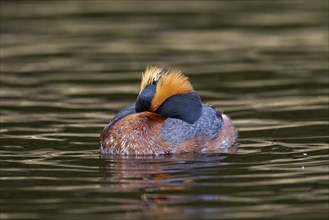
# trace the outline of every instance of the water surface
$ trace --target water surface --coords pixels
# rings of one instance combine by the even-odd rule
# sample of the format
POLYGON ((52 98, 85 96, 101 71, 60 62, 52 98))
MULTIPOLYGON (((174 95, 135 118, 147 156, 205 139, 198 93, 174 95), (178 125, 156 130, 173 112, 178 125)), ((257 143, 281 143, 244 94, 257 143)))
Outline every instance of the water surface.
POLYGON ((1 219, 250 219, 327 219, 329 206, 328 87, 328 2, 320 0, 282 1, 194 1, 164 2, 56 1, 1 1, 1 65, 1 134, 1 184, 0 199, 1 219), (203 101, 230 115, 239 131, 239 151, 234 154, 213 154, 149 157, 127 157, 111 156, 103 158, 99 156, 99 133, 118 110, 134 101, 138 93, 141 73, 147 64, 178 68, 188 75, 203 101))

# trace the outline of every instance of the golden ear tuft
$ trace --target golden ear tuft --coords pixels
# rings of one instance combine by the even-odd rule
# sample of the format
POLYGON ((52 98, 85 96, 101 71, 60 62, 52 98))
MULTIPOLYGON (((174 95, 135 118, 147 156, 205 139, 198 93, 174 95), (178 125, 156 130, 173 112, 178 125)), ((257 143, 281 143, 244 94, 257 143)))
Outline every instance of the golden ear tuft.
POLYGON ((181 71, 177 70, 168 70, 168 71, 160 76, 162 77, 158 79, 158 83, 156 88, 156 92, 153 99, 151 103, 151 110, 153 111, 159 106, 168 98, 174 95, 188 93, 193 91, 193 88, 189 80, 181 71))
POLYGON ((154 66, 147 66, 145 70, 145 71, 142 76, 141 87, 140 91, 141 91, 147 86, 152 84, 153 82, 158 81, 161 76, 164 72, 164 70, 162 68, 154 66))

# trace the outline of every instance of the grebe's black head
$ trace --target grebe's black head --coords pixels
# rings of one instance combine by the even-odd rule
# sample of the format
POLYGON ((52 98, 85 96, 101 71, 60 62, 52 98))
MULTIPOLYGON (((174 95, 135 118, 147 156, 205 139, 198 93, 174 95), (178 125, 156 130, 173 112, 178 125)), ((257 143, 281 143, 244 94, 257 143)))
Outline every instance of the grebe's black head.
POLYGON ((156 90, 156 88, 157 82, 153 82, 152 84, 145 87, 143 91, 142 90, 137 98, 136 103, 136 112, 138 112, 149 111, 151 107, 151 103, 155 94, 156 90))
POLYGON ((174 70, 165 71, 161 68, 155 67, 148 67, 143 75, 141 86, 141 91, 136 102, 136 112, 150 111, 158 114, 166 118, 177 118, 192 124, 201 116, 202 104, 199 96, 194 92, 191 84, 187 77, 183 75, 180 71, 174 70))

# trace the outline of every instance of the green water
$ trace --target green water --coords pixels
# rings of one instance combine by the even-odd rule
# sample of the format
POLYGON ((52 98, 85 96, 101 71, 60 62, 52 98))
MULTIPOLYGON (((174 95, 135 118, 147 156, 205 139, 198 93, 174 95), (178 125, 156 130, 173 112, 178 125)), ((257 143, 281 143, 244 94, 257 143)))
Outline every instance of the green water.
POLYGON ((329 185, 328 70, 328 0, 232 1, 16 1, 1 1, 0 38, 1 97, 0 162, 1 167, 0 200, 0 219, 203 219, 327 219, 329 215, 329 185), (203 101, 230 115, 239 131, 239 151, 234 154, 216 154, 149 157, 99 157, 99 133, 116 112, 136 99, 142 70, 148 65, 178 68, 188 75, 203 101))

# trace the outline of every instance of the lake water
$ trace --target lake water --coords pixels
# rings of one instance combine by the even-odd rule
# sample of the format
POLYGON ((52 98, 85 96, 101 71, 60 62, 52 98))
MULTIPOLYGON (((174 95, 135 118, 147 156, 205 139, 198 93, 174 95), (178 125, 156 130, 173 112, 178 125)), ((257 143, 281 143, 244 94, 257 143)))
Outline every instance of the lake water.
POLYGON ((329 173, 328 49, 328 0, 239 1, 229 1, 63 1, 1 1, 1 131, 1 154, 0 219, 220 219, 327 219, 329 215, 329 173), (155 65, 178 68, 188 75, 203 101, 230 115, 239 131, 239 150, 234 154, 215 154, 148 157, 127 157, 111 156, 104 158, 99 157, 99 133, 116 112, 136 99, 142 70, 148 65, 155 65))

